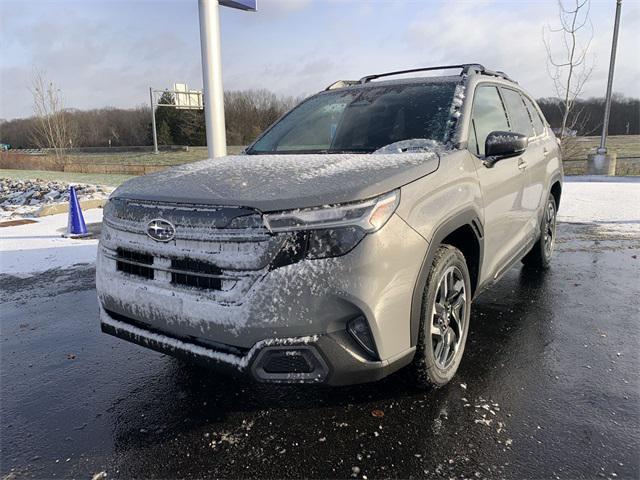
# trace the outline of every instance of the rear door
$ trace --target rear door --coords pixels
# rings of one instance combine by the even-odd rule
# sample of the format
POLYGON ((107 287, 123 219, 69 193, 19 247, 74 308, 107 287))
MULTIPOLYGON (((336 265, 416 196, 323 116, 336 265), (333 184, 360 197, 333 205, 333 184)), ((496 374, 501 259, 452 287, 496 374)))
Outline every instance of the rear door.
POLYGON ((489 168, 484 165, 483 160, 485 153, 485 141, 490 132, 497 131, 509 131, 510 127, 504 105, 497 86, 483 83, 477 86, 474 93, 468 149, 474 156, 484 202, 484 230, 485 234, 482 283, 500 273, 500 269, 513 258, 523 241, 523 235, 525 216, 523 212, 522 199, 525 175, 518 167, 519 157, 502 159, 489 168))
POLYGON ((522 96, 533 124, 535 135, 530 144, 535 145, 537 155, 531 159, 532 163, 527 168, 529 179, 529 184, 525 188, 525 207, 530 210, 535 219, 535 229, 539 228, 539 222, 540 216, 546 203, 546 197, 550 187, 549 182, 559 160, 559 147, 555 138, 550 132, 547 125, 535 103, 527 95, 523 94, 522 96))

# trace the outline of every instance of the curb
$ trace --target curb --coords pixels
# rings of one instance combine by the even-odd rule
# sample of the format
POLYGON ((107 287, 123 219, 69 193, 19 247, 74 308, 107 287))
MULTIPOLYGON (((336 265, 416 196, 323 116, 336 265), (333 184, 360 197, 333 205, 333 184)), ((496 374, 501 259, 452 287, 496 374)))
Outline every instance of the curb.
MULTIPOLYGON (((42 207, 37 211, 36 215, 40 217, 64 213, 69 213, 69 206, 68 202, 50 205, 46 205, 42 207)), ((91 199, 89 200, 83 200, 79 202, 82 209, 84 210, 104 207, 107 199, 91 199)))

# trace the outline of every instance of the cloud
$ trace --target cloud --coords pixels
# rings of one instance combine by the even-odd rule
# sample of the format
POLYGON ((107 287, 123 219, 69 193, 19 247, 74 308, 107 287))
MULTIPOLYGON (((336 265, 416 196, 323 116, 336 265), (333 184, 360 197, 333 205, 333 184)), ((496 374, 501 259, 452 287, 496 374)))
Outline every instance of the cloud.
MULTIPOLYGON (((489 68, 505 70, 535 96, 552 96, 554 90, 545 70, 546 56, 542 41, 542 26, 557 21, 555 0, 520 1, 364 1, 259 0, 258 13, 248 13, 226 8, 222 11, 223 76, 226 89, 264 88, 283 94, 297 96, 316 92, 338 79, 356 79, 367 74, 422 66, 480 61, 489 68)), ((108 106, 131 107, 148 101, 148 87, 165 88, 180 80, 197 89, 202 86, 197 9, 197 3, 171 0, 160 2, 143 1, 67 0, 33 2, 0 0, 0 117, 11 118, 31 114, 31 101, 27 87, 33 67, 44 69, 61 88, 70 107, 85 108, 108 106)), ((640 97, 640 72, 635 56, 640 47, 640 4, 629 2, 624 4, 614 90, 640 97)), ((613 19, 612 2, 593 2, 594 36, 592 48, 597 64, 584 94, 602 97, 605 89, 613 19)))
MULTIPOLYGON (((410 24, 407 30, 407 43, 414 48, 421 48, 431 64, 446 64, 470 62, 482 63, 488 68, 505 71, 537 97, 554 95, 553 84, 547 73, 546 66, 547 57, 542 38, 542 26, 558 24, 557 9, 547 5, 542 9, 542 2, 533 4, 523 3, 520 8, 512 8, 508 3, 486 2, 469 3, 465 2, 452 2, 443 5, 437 13, 430 12, 427 18, 419 18, 410 24)), ((635 43, 638 47, 637 25, 638 21, 637 8, 626 15, 630 22, 621 30, 618 67, 616 74, 616 86, 622 86, 628 95, 638 95, 640 82, 634 81, 638 76, 637 62, 630 60, 634 48, 628 48, 635 43)), ((602 85, 606 80, 609 55, 611 25, 600 18, 594 27, 594 37, 589 53, 589 61, 594 62, 596 67, 585 87, 584 96, 604 96, 604 90, 602 85)), ((557 46, 560 41, 556 36, 551 39, 557 46)))

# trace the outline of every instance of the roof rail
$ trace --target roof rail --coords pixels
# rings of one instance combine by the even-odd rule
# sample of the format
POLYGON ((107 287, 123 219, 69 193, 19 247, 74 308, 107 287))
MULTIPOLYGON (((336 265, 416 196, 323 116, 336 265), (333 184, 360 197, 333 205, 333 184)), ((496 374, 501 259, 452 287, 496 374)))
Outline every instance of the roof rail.
POLYGON ((467 74, 471 73, 480 74, 501 78, 512 82, 517 83, 516 81, 512 79, 505 73, 501 71, 495 71, 487 69, 481 64, 469 64, 465 66, 461 74, 467 74))
MULTIPOLYGON (((358 83, 363 84, 382 77, 393 76, 412 73, 427 71, 455 69, 461 69, 460 75, 468 74, 472 73, 488 75, 506 79, 515 83, 512 79, 502 72, 498 72, 486 69, 482 64, 459 64, 457 65, 451 65, 428 67, 389 72, 365 76, 360 79, 358 83)), ((336 82, 329 88, 340 88, 340 86, 334 86, 340 82, 336 82)), ((353 83, 349 82, 350 86, 353 83)))

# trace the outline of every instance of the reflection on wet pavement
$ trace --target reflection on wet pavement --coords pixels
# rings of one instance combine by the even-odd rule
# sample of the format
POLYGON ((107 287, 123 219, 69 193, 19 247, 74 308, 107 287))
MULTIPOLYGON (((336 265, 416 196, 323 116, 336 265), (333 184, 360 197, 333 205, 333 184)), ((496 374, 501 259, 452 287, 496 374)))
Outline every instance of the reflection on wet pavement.
POLYGON ((516 267, 474 303, 469 340, 461 368, 453 383, 437 391, 422 392, 410 386, 401 372, 378 383, 338 388, 254 384, 227 378, 99 333, 95 295, 88 270, 49 272, 49 278, 2 279, 2 475, 89 477, 104 470, 109 478, 146 477, 418 477, 603 477, 637 478, 639 474, 639 358, 638 354, 640 289, 637 279, 640 238, 598 225, 562 224, 554 266, 546 274, 516 267), (34 295, 23 294, 32 287, 34 295))

